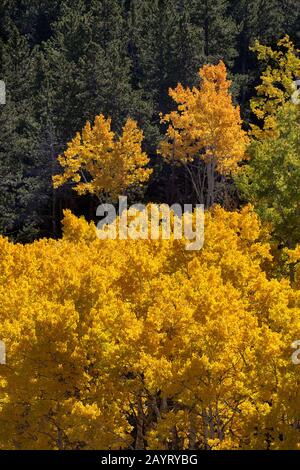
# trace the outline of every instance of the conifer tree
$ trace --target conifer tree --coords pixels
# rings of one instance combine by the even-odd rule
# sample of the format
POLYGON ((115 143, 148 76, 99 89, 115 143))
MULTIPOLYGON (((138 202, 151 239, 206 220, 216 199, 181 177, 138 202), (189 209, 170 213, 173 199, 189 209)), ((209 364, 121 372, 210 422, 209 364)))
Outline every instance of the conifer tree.
POLYGON ((0 119, 1 123, 0 142, 0 231, 15 238, 30 239, 39 232, 40 215, 43 199, 43 184, 37 172, 38 165, 36 152, 39 132, 39 126, 35 118, 33 105, 35 70, 36 62, 35 51, 31 51, 25 38, 21 36, 16 26, 10 23, 9 28, 9 39, 5 44, 2 40, 1 46, 2 52, 1 75, 6 85, 6 104, 0 106, 0 119))

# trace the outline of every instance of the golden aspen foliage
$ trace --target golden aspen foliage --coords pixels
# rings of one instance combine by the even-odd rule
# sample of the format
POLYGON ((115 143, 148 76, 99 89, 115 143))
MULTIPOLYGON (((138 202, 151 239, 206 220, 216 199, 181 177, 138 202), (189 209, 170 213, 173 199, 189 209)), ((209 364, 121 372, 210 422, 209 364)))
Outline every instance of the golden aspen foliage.
POLYGON ((14 244, 0 237, 0 338, 6 343, 7 363, 0 366, 0 447, 10 449, 197 449, 298 449, 300 442, 299 424, 300 417, 299 368, 291 362, 291 343, 300 336, 300 293, 285 280, 269 279, 262 266, 270 257, 270 249, 257 217, 250 206, 232 214, 217 206, 205 215, 205 244, 201 251, 185 251, 185 240, 98 240, 95 226, 65 211, 63 238, 59 240, 43 239, 27 245, 14 244))
POLYGON ((276 115, 279 109, 285 105, 292 105, 292 94, 296 91, 295 82, 300 76, 300 61, 299 52, 287 35, 277 42, 277 49, 261 44, 257 40, 251 50, 256 53, 259 61, 265 66, 261 76, 261 82, 256 88, 257 96, 253 97, 250 103, 252 111, 256 117, 262 124, 262 129, 256 125, 252 124, 252 132, 253 136, 258 138, 273 137, 277 127, 276 122, 276 115))
POLYGON ((162 117, 162 122, 168 124, 166 139, 160 145, 159 151, 165 159, 187 163, 196 157, 208 162, 213 160, 217 169, 221 174, 227 174, 236 170, 239 162, 243 159, 248 141, 247 135, 242 129, 242 125, 239 106, 234 106, 229 90, 231 83, 227 78, 226 65, 222 61, 217 65, 204 65, 199 71, 200 87, 185 88, 179 83, 175 89, 170 89, 169 94, 176 104, 178 109, 162 117))
POLYGON ((141 185, 149 180, 152 170, 146 167, 149 161, 146 153, 142 151, 143 134, 135 121, 129 118, 123 127, 121 136, 117 136, 111 129, 111 118, 106 119, 102 114, 95 118, 93 127, 88 121, 81 133, 77 132, 76 136, 68 143, 67 150, 57 159, 64 170, 63 174, 54 176, 53 181, 56 188, 67 182, 75 183, 74 190, 80 195, 88 193, 100 196, 104 193, 115 199, 119 194, 123 194, 129 187, 141 185))

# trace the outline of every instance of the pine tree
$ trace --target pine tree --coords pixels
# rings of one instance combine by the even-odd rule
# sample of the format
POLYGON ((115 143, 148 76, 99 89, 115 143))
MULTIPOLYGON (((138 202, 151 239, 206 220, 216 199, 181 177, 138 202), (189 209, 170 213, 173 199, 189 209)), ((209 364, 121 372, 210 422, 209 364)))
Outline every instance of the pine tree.
POLYGON ((9 23, 9 38, 7 43, 1 42, 2 55, 1 74, 6 85, 6 105, 0 107, 1 132, 0 137, 0 228, 1 232, 23 240, 31 239, 39 233, 40 212, 43 201, 43 187, 37 171, 36 152, 39 131, 38 124, 35 118, 33 104, 35 67, 36 63, 35 52, 30 50, 25 38, 20 35, 15 25, 9 23))
POLYGON ((236 20, 232 17, 229 0, 195 0, 192 4, 192 19, 201 30, 202 34, 202 58, 204 64, 206 62, 211 63, 223 59, 227 66, 233 66, 233 61, 237 54, 236 50, 238 29, 236 20))
POLYGON ((169 87, 174 87, 179 81, 185 85, 194 85, 197 81, 197 70, 206 63, 216 62, 223 58, 228 65, 232 65, 236 53, 235 46, 237 31, 236 25, 229 13, 229 2, 225 0, 212 1, 186 0, 157 0, 151 3, 144 0, 131 0, 130 23, 132 34, 132 46, 135 69, 134 76, 144 89, 150 93, 162 112, 167 111, 170 102, 165 100, 165 95, 169 87))
POLYGON ((4 14, 4 16, 12 21, 18 29, 21 35, 25 35, 30 45, 33 46, 49 39, 52 34, 52 23, 56 20, 59 15, 60 10, 60 6, 65 1, 53 0, 2 0, 0 10, 2 19, 4 14))

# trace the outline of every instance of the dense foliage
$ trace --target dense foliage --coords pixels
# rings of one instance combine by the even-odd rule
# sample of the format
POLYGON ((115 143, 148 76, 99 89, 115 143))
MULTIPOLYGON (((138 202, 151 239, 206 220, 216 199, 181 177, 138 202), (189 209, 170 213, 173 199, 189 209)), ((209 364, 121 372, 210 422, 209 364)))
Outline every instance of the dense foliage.
MULTIPOLYGON (((291 0, 10 0, 0 4, 0 79, 6 81, 7 101, 0 109, 0 337, 6 348, 6 363, 0 363, 0 449, 299 449, 300 443, 299 365, 292 361, 292 343, 300 339, 300 110, 295 83, 300 77, 299 41, 300 5, 291 0), (199 251, 186 250, 186 240, 171 235, 168 239, 100 239, 96 232, 96 206, 101 202, 116 204, 119 196, 128 196, 131 202, 146 202, 146 211, 159 207, 154 203, 202 203, 205 207, 205 244, 199 251)), ((124 212, 129 224, 142 214, 135 204, 135 212, 124 212)))
POLYGON ((262 266, 269 257, 269 248, 256 216, 249 207, 239 213, 229 213, 218 207, 206 216, 206 244, 202 251, 186 252, 183 240, 158 241, 98 240, 95 227, 67 212, 64 221, 64 237, 58 241, 45 239, 28 245, 12 244, 0 238, 1 320, 0 335, 6 342, 8 367, 0 366, 1 384, 0 442, 2 448, 31 449, 93 449, 102 448, 207 449, 250 448, 277 449, 296 448, 299 444, 299 370, 291 361, 291 342, 300 335, 300 292, 292 289, 288 281, 269 280, 262 266))

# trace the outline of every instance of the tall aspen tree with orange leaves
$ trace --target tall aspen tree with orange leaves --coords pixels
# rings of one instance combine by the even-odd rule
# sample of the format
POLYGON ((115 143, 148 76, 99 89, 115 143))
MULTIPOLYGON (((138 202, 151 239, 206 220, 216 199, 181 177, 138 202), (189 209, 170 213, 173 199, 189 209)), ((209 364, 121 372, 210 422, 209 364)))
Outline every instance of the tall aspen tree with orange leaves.
POLYGON ((207 208, 215 203, 215 183, 216 171, 222 175, 230 175, 237 170, 239 162, 244 158, 248 140, 247 134, 242 128, 242 123, 239 106, 234 106, 229 90, 231 83, 227 78, 226 65, 222 61, 217 65, 205 65, 199 72, 200 83, 199 87, 185 88, 180 84, 174 89, 170 89, 169 93, 177 106, 177 110, 162 117, 162 123, 167 124, 166 139, 160 143, 159 153, 172 164, 178 162, 185 164, 190 176, 198 198, 198 202, 205 203, 207 208), (187 163, 195 162, 200 159, 205 162, 205 171, 195 176, 187 163))

